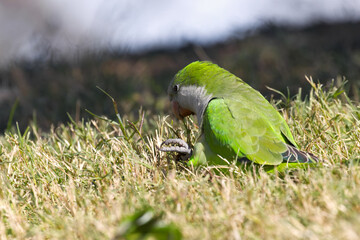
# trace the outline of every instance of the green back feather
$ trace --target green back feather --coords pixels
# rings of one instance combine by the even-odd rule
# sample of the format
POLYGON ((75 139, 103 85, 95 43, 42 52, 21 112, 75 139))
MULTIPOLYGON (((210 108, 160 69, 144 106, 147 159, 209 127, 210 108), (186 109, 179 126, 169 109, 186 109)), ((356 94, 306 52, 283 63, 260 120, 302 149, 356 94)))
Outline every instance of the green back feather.
POLYGON ((203 128, 205 139, 211 150, 225 158, 231 160, 236 157, 239 158, 245 157, 258 164, 277 165, 283 161, 282 153, 287 152, 287 145, 284 140, 279 129, 274 129, 270 122, 265 118, 252 110, 251 106, 248 106, 235 104, 233 100, 215 99, 209 103, 204 116, 203 128), (233 110, 235 106, 236 111, 233 110))

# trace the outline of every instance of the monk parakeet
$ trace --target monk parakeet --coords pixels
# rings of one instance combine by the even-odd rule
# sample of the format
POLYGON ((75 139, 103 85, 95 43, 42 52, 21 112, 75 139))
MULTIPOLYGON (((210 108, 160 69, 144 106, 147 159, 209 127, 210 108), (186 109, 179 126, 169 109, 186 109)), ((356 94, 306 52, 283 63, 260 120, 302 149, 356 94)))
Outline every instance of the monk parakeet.
MULTIPOLYGON (((176 74, 168 89, 173 111, 177 118, 181 119, 192 114, 196 114, 201 132, 193 150, 189 151, 189 164, 196 166, 201 165, 225 165, 230 161, 236 160, 237 162, 250 161, 257 164, 267 166, 272 170, 275 165, 278 169, 289 167, 305 166, 309 163, 314 163, 319 160, 313 155, 299 150, 286 122, 276 109, 257 91, 251 87, 242 80, 214 63, 197 61, 190 64, 176 74)), ((181 147, 163 147, 159 149, 164 151, 187 152, 187 146, 183 140, 169 139, 162 144, 177 144, 181 147)))

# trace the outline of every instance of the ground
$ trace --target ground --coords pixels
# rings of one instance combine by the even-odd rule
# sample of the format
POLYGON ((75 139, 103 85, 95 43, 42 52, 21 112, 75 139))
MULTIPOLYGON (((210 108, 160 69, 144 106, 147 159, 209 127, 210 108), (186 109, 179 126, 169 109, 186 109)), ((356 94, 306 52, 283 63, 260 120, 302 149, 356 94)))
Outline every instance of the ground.
POLYGON ((25 131, 13 128, 0 137, 0 239, 121 239, 121 230, 125 219, 145 209, 150 209, 164 225, 177 229, 185 239, 360 239, 360 171, 359 163, 360 147, 360 108, 343 93, 341 84, 326 89, 310 81, 311 91, 297 95, 292 99, 272 101, 287 121, 294 136, 301 149, 311 152, 320 158, 321 162, 317 167, 278 174, 268 174, 264 172, 243 171, 235 166, 230 166, 230 175, 215 174, 210 168, 191 169, 183 162, 174 162, 174 155, 159 152, 156 148, 164 139, 179 137, 194 143, 198 129, 191 119, 186 121, 186 127, 169 116, 152 114, 142 110, 137 116, 119 116, 113 121, 105 117, 84 121, 69 120, 69 123, 53 126, 49 132, 41 132, 34 123, 25 131))

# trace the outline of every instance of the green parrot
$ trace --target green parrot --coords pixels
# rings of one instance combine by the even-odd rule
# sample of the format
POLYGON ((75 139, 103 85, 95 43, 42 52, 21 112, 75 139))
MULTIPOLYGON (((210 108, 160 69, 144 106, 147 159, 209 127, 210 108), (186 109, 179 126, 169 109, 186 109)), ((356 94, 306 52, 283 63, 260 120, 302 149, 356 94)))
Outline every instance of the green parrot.
POLYGON ((206 165, 226 165, 235 160, 239 163, 253 163, 264 166, 265 171, 271 171, 275 168, 279 170, 296 167, 303 167, 318 162, 318 158, 311 154, 299 150, 286 122, 276 109, 257 91, 251 87, 242 80, 231 73, 213 63, 196 61, 190 64, 178 72, 170 84, 168 91, 173 111, 176 117, 180 119, 192 114, 196 114, 201 133, 192 151, 182 139, 170 139, 163 142, 159 149, 166 152, 177 152, 186 154, 189 159, 188 164, 195 166, 206 165), (170 147, 162 147, 169 144, 178 145, 170 147))

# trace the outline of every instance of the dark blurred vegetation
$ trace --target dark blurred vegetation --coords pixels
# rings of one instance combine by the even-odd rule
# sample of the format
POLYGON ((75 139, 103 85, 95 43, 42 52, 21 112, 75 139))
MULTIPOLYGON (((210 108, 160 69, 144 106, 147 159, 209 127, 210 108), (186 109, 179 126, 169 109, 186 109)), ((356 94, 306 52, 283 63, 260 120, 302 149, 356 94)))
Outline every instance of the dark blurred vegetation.
POLYGON ((67 112, 76 120, 93 117, 84 111, 87 109, 99 115, 113 116, 112 104, 108 97, 95 87, 98 86, 105 90, 119 102, 119 109, 122 114, 137 113, 140 106, 155 113, 168 113, 166 91, 168 83, 176 72, 191 62, 197 60, 211 60, 230 71, 244 80, 267 96, 273 94, 265 86, 277 89, 285 93, 289 90, 291 94, 295 94, 299 87, 305 88, 305 92, 310 88, 304 76, 312 76, 314 80, 326 84, 332 80, 344 76, 349 80, 350 95, 358 101, 357 85, 360 79, 360 23, 344 23, 332 25, 320 24, 304 29, 287 29, 270 25, 242 40, 235 39, 229 40, 225 43, 212 46, 203 47, 190 45, 181 49, 170 51, 155 51, 140 55, 129 55, 110 53, 99 55, 90 55, 73 62, 41 61, 29 63, 15 63, 0 72, 0 132, 5 131, 11 108, 18 98, 19 103, 12 123, 18 122, 21 128, 26 127, 34 119, 41 128, 46 129, 53 124, 68 121, 67 112))

